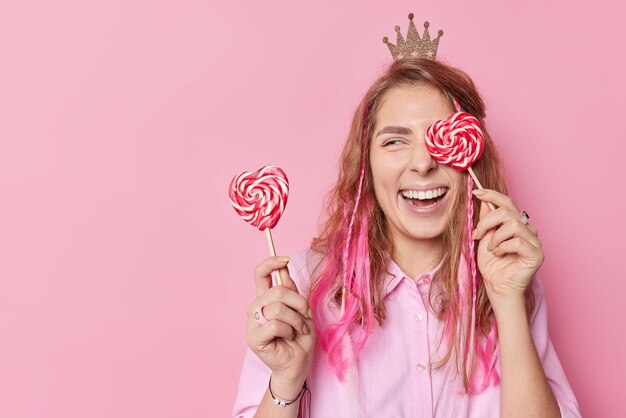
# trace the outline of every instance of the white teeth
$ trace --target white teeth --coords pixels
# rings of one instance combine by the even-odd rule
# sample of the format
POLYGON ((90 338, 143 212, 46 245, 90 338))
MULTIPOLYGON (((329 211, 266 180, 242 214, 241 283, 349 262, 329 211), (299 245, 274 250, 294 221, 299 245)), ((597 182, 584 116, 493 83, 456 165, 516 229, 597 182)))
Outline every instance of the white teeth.
POLYGON ((447 190, 447 188, 439 188, 426 191, 403 190, 402 193, 403 197, 414 199, 424 200, 429 199, 436 198, 442 196, 447 190))

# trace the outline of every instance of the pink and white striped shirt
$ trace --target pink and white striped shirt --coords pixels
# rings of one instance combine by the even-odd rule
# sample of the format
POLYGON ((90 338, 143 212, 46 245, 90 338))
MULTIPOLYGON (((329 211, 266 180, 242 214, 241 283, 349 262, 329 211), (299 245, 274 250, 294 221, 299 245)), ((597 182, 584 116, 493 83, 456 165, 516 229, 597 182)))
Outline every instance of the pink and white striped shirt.
MULTIPOLYGON (((500 384, 490 387, 479 395, 464 395, 461 378, 454 378, 450 360, 442 369, 429 371, 429 360, 437 342, 441 324, 428 306, 428 293, 431 280, 439 267, 414 279, 408 277, 395 263, 391 261, 385 283, 387 317, 381 327, 375 322, 369 339, 359 356, 356 365, 356 378, 360 402, 350 402, 355 396, 333 374, 326 360, 326 354, 317 341, 312 365, 307 381, 311 394, 311 417, 333 418, 354 416, 383 418, 472 417, 479 418, 500 417, 500 384)), ((548 381, 558 402, 563 418, 580 417, 578 404, 548 335, 547 320, 547 308, 541 282, 536 276, 532 284, 535 294, 536 303, 531 322, 531 332, 548 381)), ((253 417, 266 390, 271 372, 248 347, 240 378, 239 389, 233 409, 233 418, 253 417)), ((289 271, 301 294, 306 294, 312 265, 307 265, 307 250, 294 255, 289 264, 289 271)), ((338 309, 330 306, 327 315, 338 316, 338 309)), ((499 359, 496 363, 497 371, 501 374, 499 359)))

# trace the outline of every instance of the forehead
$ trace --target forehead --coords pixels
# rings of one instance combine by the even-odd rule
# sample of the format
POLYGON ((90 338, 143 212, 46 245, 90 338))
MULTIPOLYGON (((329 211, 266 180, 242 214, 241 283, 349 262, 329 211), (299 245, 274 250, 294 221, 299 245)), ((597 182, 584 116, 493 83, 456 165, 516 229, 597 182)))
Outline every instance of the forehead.
POLYGON ((393 124, 400 125, 430 122, 448 117, 453 112, 444 94, 437 88, 425 83, 396 87, 387 91, 381 98, 379 109, 376 113, 374 124, 375 128, 393 124))

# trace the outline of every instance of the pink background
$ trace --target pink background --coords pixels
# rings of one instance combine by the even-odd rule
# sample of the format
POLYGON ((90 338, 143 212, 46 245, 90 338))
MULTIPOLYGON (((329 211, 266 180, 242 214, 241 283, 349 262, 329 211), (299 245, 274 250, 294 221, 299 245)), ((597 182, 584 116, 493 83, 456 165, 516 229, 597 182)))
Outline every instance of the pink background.
POLYGON ((245 347, 245 308, 254 298, 253 268, 267 253, 265 237, 236 217, 227 199, 227 185, 234 174, 272 163, 286 169, 292 188, 286 213, 274 233, 279 253, 287 255, 307 246, 316 231, 322 200, 336 176, 336 163, 353 112, 362 94, 391 58, 381 39, 387 34, 395 43, 394 24, 406 31, 408 12, 414 12, 418 27, 428 18, 433 32, 444 29, 438 57, 469 72, 488 104, 488 123, 504 159, 513 197, 532 217, 545 247, 546 261, 540 272, 546 285, 552 339, 586 417, 626 417, 623 395, 626 309, 623 265, 626 206, 624 196, 624 129, 615 126, 624 119, 623 7, 616 2, 529 1, 517 2, 395 1, 391 2, 335 1, 308 7, 285 2, 127 1, 57 1, 4 1, 0 7, 0 331, 0 417, 230 417, 245 347))

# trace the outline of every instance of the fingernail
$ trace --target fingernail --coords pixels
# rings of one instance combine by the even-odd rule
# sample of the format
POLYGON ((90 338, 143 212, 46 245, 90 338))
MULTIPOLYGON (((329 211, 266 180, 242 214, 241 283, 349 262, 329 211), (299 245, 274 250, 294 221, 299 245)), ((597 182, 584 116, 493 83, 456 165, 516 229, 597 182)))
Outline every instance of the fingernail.
POLYGON ((476 189, 471 192, 475 195, 483 195, 485 193, 484 190, 478 189, 476 189))
POLYGON ((303 334, 308 334, 309 332, 308 326, 305 324, 304 323, 302 330, 303 334))
POLYGON ((287 263, 290 259, 290 257, 286 256, 280 256, 275 259, 280 263, 287 263))
POLYGON ((308 312, 308 316, 309 318, 313 318, 313 312, 311 308, 309 308, 308 312))
POLYGON ((474 230, 472 234, 472 240, 476 240, 476 230, 474 230))

